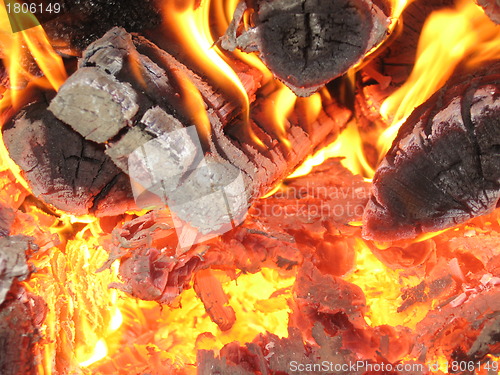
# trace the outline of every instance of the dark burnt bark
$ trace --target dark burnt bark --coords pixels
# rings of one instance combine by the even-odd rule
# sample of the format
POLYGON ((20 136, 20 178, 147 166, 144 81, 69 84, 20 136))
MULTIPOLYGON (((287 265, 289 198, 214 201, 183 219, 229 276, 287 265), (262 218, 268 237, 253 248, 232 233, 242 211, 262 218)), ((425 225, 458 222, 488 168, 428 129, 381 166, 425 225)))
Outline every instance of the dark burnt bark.
POLYGON ((98 215, 107 215, 118 214, 135 207, 128 177, 115 166, 109 157, 104 154, 104 147, 86 140, 52 115, 45 103, 34 103, 21 110, 15 118, 3 129, 4 141, 13 160, 19 165, 31 187, 34 195, 57 208, 79 215, 90 213, 98 215))
POLYGON ((388 18, 378 6, 371 2, 360 0, 350 0, 331 2, 308 0, 296 0, 292 1, 277 0, 265 1, 241 2, 237 8, 233 21, 222 40, 222 46, 229 50, 240 48, 246 52, 258 51, 261 59, 275 75, 297 94, 303 96, 309 95, 333 79, 343 74, 351 67, 364 57, 368 50, 380 42, 387 33, 388 18), (252 10, 250 29, 241 31, 243 13, 252 10))
POLYGON ((497 207, 500 195, 500 121, 500 85, 499 62, 468 77, 456 77, 412 113, 400 130, 396 139, 377 171, 373 183, 373 195, 365 211, 363 234, 365 238, 387 241, 414 237, 423 232, 435 231, 464 222, 473 217, 491 212, 497 207))

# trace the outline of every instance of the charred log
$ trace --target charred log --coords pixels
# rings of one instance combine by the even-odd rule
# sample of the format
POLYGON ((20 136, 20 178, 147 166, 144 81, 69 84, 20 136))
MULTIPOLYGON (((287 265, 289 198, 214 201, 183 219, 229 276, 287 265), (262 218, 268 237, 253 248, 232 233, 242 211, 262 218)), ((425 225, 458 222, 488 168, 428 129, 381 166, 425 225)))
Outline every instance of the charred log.
MULTIPOLYGON (((325 105, 314 120, 309 120, 306 104, 298 100, 292 116, 287 121, 287 145, 279 141, 276 131, 270 126, 263 103, 266 99, 258 97, 251 108, 251 116, 245 125, 239 116, 246 110, 235 97, 228 97, 167 53, 142 37, 134 36, 119 28, 114 28, 84 51, 79 68, 60 89, 48 108, 57 118, 57 126, 67 124, 80 135, 68 135, 69 139, 88 144, 94 154, 93 159, 104 161, 108 158, 132 179, 135 196, 144 198, 141 207, 167 203, 178 208, 174 211, 181 220, 187 221, 204 233, 239 224, 251 202, 268 191, 290 173, 304 158, 326 142, 333 140, 351 116, 351 112, 341 106, 327 94, 320 95, 325 105), (193 104, 191 91, 185 87, 190 87, 201 95, 200 100, 193 104), (207 198, 211 193, 224 194, 219 199, 207 198), (200 116, 204 111, 207 115, 205 126, 200 116), (99 154, 104 148, 107 156, 99 154)), ((92 200, 93 189, 83 192, 74 189, 73 195, 80 194, 78 212, 99 211, 92 200)), ((52 197, 49 203, 67 211, 73 208, 62 199, 52 197)), ((250 96, 259 86, 251 80, 259 77, 246 73, 250 96)), ((36 186, 37 195, 52 195, 48 186, 36 186)), ((47 185, 52 184, 53 179, 67 170, 48 175, 47 185)), ((45 171, 57 167, 44 166, 45 160, 38 160, 45 171)), ((28 165, 20 161, 22 168, 33 173, 28 165)), ((63 189, 68 200, 72 199, 68 189, 63 189)), ((52 117, 43 116, 46 121, 54 122, 52 117)), ((105 194, 110 200, 114 191, 105 194)), ((123 207, 117 206, 115 213, 123 207)))
POLYGON ((443 229, 466 221, 473 217, 491 212, 497 207, 500 195, 500 156, 499 152, 500 138, 500 104, 499 95, 500 85, 499 64, 495 63, 489 68, 472 76, 453 80, 412 113, 400 130, 394 143, 376 172, 371 199, 365 211, 363 234, 365 238, 387 241, 414 237, 421 233, 443 229))
POLYGON ((118 214, 135 207, 128 177, 115 166, 109 157, 104 154, 104 147, 86 140, 52 115, 45 103, 34 103, 23 109, 3 130, 4 141, 11 156, 24 172, 24 176, 31 186, 33 194, 49 204, 77 215, 92 213, 99 215, 118 214))
POLYGON ((229 50, 239 48, 247 52, 257 51, 262 60, 274 74, 298 95, 308 96, 333 79, 343 74, 365 56, 366 52, 383 40, 387 32, 388 20, 387 15, 376 5, 371 2, 360 0, 347 0, 339 2, 327 2, 303 0, 288 1, 276 0, 274 1, 254 1, 248 9, 246 1, 241 1, 235 12, 233 20, 222 40, 222 47, 229 50), (252 27, 241 32, 244 13, 250 10, 252 27))

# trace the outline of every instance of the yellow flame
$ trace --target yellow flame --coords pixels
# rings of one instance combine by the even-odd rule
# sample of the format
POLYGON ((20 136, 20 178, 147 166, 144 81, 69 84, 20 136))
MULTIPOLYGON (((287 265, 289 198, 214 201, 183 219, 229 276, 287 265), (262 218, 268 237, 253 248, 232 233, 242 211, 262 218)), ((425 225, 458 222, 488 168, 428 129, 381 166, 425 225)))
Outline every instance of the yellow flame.
POLYGON ((106 357, 108 352, 106 342, 102 339, 100 339, 96 344, 92 354, 91 354, 90 358, 82 362, 78 362, 81 367, 87 367, 105 358, 106 357))
POLYGON ((313 155, 307 158, 288 178, 294 178, 308 174, 314 166, 322 164, 326 159, 336 157, 345 157, 341 162, 343 166, 350 170, 354 174, 358 174, 371 178, 375 172, 366 159, 363 152, 363 143, 356 123, 353 121, 348 124, 346 128, 331 145, 321 149, 313 155))
POLYGON ((289 88, 282 84, 279 84, 279 88, 274 93, 269 96, 269 99, 266 103, 270 114, 269 118, 272 118, 276 127, 277 135, 281 142, 288 148, 292 147, 287 137, 287 127, 288 119, 295 105, 297 97, 289 88))
POLYGON ((383 102, 381 109, 381 115, 393 123, 379 138, 378 146, 382 155, 386 153, 395 137, 399 128, 415 108, 424 102, 447 81, 457 66, 466 58, 468 66, 476 65, 489 59, 500 58, 500 27, 493 24, 480 8, 472 2, 462 0, 455 9, 447 9, 434 12, 430 15, 423 28, 418 45, 416 62, 412 72, 405 84, 383 102))
POLYGON ((250 136, 261 146, 263 146, 262 141, 256 137, 250 127, 249 113, 250 107, 250 102, 246 91, 241 81, 235 72, 227 62, 224 54, 215 43, 217 43, 212 36, 210 26, 210 8, 211 2, 208 0, 202 0, 197 9, 195 2, 180 3, 164 7, 164 22, 167 28, 169 34, 173 34, 186 49, 185 52, 191 59, 193 64, 198 66, 198 69, 205 73, 209 77, 223 90, 228 90, 241 103, 242 115, 242 121, 250 136))

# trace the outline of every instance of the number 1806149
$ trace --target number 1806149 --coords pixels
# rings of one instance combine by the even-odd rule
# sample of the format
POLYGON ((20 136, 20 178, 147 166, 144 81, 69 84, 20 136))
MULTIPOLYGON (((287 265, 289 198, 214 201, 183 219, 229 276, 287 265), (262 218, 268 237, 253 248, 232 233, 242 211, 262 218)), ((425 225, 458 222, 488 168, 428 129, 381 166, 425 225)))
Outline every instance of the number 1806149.
POLYGON ((50 3, 46 4, 38 3, 40 4, 33 3, 27 4, 29 3, 13 3, 9 2, 5 4, 7 11, 7 13, 12 14, 25 14, 29 13, 33 14, 37 14, 50 13, 48 14, 57 13, 61 13, 61 4, 57 3, 50 3))

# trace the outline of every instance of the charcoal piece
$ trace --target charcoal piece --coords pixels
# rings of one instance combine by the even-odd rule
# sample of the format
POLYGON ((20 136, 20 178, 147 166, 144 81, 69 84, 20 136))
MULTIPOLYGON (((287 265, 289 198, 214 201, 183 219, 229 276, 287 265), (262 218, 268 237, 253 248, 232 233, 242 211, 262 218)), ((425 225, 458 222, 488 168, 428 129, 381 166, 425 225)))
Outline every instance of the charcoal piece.
POLYGON ((17 283, 6 300, 0 306, 0 373, 3 375, 35 375, 39 373, 37 369, 41 359, 38 355, 37 351, 37 347, 43 338, 41 333, 42 325, 45 319, 47 312, 47 306, 41 297, 31 294, 17 283))
POLYGON ((374 178, 372 195, 364 214, 363 236, 368 239, 388 241, 414 237, 424 232, 436 231, 464 222, 473 217, 489 213, 497 207, 500 195, 500 64, 496 63, 472 76, 455 78, 412 113, 400 130, 391 148, 378 168, 374 178))
POLYGON ((465 298, 459 296, 444 306, 431 310, 423 320, 419 322, 416 329, 418 333, 411 356, 426 361, 438 355, 464 362, 472 361, 476 363, 484 359, 487 354, 499 355, 500 351, 498 344, 498 323, 500 307, 500 297, 497 286, 490 284, 486 284, 470 290, 465 298))
POLYGON ((138 109, 136 94, 130 85, 118 81, 111 75, 107 74, 96 68, 80 68, 68 78, 50 104, 49 109, 58 119, 69 125, 88 140, 101 143, 105 142, 117 135, 120 130, 131 123, 138 109))
POLYGON ((57 208, 78 215, 92 213, 100 216, 118 214, 135 207, 128 177, 115 166, 109 157, 104 154, 104 147, 86 140, 52 115, 45 103, 34 103, 21 110, 17 115, 3 130, 4 141, 11 157, 20 167, 31 188, 34 195, 57 208))
POLYGON ((9 291, 14 280, 16 279, 21 281, 26 279, 30 273, 25 253, 30 248, 30 238, 23 236, 0 237, 0 306, 5 299, 9 291))
POLYGON ((246 2, 241 2, 235 13, 233 21, 222 40, 222 47, 229 50, 240 48, 247 52, 258 51, 260 57, 276 77, 292 89, 297 95, 306 96, 314 92, 331 80, 341 75, 363 58, 366 53, 383 39, 387 32, 388 18, 379 7, 371 2, 362 0, 344 0, 332 2, 313 0, 284 0, 264 1, 253 1, 251 21, 253 25, 238 36, 237 31, 246 9, 246 2))

